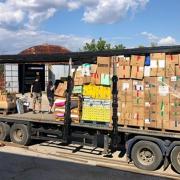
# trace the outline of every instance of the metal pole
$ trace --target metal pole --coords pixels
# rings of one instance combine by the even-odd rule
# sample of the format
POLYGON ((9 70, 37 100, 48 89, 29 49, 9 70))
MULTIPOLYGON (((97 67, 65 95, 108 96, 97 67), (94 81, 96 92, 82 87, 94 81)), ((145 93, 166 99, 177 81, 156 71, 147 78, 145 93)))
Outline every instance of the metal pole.
POLYGON ((70 57, 69 64, 69 69, 67 83, 66 97, 65 112, 64 119, 63 136, 63 142, 67 144, 71 143, 70 142, 71 132, 71 120, 72 122, 71 117, 71 97, 73 86, 73 80, 71 76, 72 60, 70 57))
POLYGON ((116 70, 115 57, 113 57, 113 70, 112 85, 112 106, 113 112, 112 116, 113 124, 112 139, 112 148, 115 149, 117 148, 118 144, 118 118, 117 114, 118 110, 118 90, 117 85, 118 79, 116 70))
POLYGON ((24 95, 25 91, 25 64, 22 64, 22 95, 24 95))

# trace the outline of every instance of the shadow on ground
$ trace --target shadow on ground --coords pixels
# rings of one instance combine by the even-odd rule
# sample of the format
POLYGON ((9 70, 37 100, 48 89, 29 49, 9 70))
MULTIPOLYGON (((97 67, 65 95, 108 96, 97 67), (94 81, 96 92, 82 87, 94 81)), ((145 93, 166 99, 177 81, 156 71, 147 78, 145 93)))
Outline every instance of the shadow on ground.
POLYGON ((97 180, 122 180, 126 179, 137 180, 165 180, 168 178, 162 178, 158 177, 148 176, 117 170, 113 170, 108 168, 104 168, 76 163, 72 162, 68 162, 60 160, 56 160, 45 158, 36 157, 20 155, 9 153, 0 152, 0 180, 62 180, 97 180))

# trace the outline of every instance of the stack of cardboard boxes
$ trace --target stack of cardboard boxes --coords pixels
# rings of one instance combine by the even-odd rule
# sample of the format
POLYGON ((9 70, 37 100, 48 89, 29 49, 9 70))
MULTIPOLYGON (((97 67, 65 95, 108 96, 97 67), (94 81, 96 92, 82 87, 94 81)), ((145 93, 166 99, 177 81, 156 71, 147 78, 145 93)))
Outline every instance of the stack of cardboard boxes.
POLYGON ((131 78, 134 79, 143 79, 144 75, 144 70, 145 56, 141 56, 133 55, 131 57, 131 63, 130 63, 132 67, 131 72, 131 78))
POLYGON ((130 80, 124 80, 120 79, 118 82, 118 109, 119 123, 122 124, 128 124, 132 119, 132 106, 133 108, 132 103, 133 100, 132 95, 132 80, 128 79, 130 80))
POLYGON ((176 130, 180 130, 180 76, 175 76, 170 78, 170 108, 169 106, 170 111, 169 118, 170 116, 170 121, 166 121, 164 124, 165 128, 176 130))
MULTIPOLYGON (((180 70, 179 55, 175 55, 162 53, 155 53, 148 56, 138 55, 133 55, 130 57, 121 56, 111 57, 97 57, 97 64, 84 64, 75 70, 74 79, 74 93, 77 95, 81 94, 83 98, 82 105, 82 117, 79 118, 84 121, 92 121, 111 122, 112 116, 112 95, 111 97, 112 86, 111 79, 113 75, 117 75, 118 79, 118 122, 120 125, 133 126, 148 128, 163 129, 176 130, 180 131, 180 70)), ((60 90, 59 94, 62 94, 60 90)))
MULTIPOLYGON (((55 95, 54 110, 55 119, 58 121, 64 121, 65 109, 66 100, 65 97, 67 86, 67 82, 65 81, 64 83, 60 83, 55 91, 55 95)), ((71 97, 71 115, 72 121, 76 123, 79 122, 81 110, 80 98, 78 97, 71 97)), ((76 94, 80 92, 82 90, 78 88, 74 90, 76 94)))
POLYGON ((85 98, 83 102, 82 116, 82 120, 85 121, 103 122, 105 122, 109 123, 111 119, 111 101, 109 100, 94 99, 90 98, 85 98))
POLYGON ((87 121, 96 122, 110 122, 111 118, 111 87, 110 89, 111 81, 110 72, 111 58, 109 57, 98 57, 97 60, 97 64, 91 64, 90 67, 90 72, 91 78, 90 82, 83 83, 83 91, 82 96, 83 94, 82 114, 82 120, 83 122, 87 121))
POLYGON ((161 128, 161 122, 160 124, 157 118, 157 113, 158 115, 157 108, 157 77, 145 77, 144 80, 144 109, 145 115, 144 119, 145 127, 154 127, 161 128))
POLYGON ((130 65, 131 74, 131 78, 128 79, 124 78, 123 79, 119 78, 118 85, 118 96, 119 100, 118 107, 119 112, 118 113, 119 119, 118 123, 122 125, 138 126, 142 127, 163 129, 176 130, 180 130, 180 96, 179 92, 180 88, 179 65, 179 55, 167 55, 164 53, 155 53, 150 55, 150 57, 148 57, 149 63, 146 62, 147 57, 143 56, 136 56, 132 55, 130 65))
POLYGON ((16 95, 14 94, 8 94, 4 91, 1 90, 0 93, 0 109, 3 110, 8 110, 16 108, 16 95))

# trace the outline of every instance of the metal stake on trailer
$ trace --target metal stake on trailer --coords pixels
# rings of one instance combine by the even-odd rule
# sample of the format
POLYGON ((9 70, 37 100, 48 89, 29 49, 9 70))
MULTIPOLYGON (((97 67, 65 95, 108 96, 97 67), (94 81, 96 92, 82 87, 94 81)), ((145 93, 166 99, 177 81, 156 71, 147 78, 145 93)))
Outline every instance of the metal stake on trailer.
POLYGON ((69 62, 69 69, 67 81, 66 99, 65 108, 64 122, 63 133, 63 141, 65 144, 69 144, 71 140, 71 121, 72 123, 71 116, 71 98, 73 86, 73 78, 71 76, 72 63, 72 59, 70 57, 69 62))
POLYGON ((118 118, 117 114, 118 110, 118 96, 117 98, 118 93, 118 89, 117 85, 118 79, 116 70, 115 57, 114 55, 113 58, 113 69, 112 86, 112 107, 113 111, 112 118, 113 123, 112 138, 112 150, 116 150, 118 145, 118 118))

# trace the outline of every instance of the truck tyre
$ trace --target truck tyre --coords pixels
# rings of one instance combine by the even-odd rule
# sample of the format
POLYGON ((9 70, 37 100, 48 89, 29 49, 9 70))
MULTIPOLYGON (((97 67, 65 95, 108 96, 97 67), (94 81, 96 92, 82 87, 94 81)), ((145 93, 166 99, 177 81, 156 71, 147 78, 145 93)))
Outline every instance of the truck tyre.
POLYGON ((22 124, 15 124, 11 127, 10 132, 10 138, 13 143, 15 143, 23 145, 27 145, 29 144, 31 139, 30 138, 30 134, 26 125, 22 124))
POLYGON ((0 123, 0 140, 5 141, 9 140, 10 130, 10 126, 8 124, 1 122, 0 123))
POLYGON ((172 150, 171 155, 171 163, 175 170, 179 173, 180 173, 180 146, 177 146, 172 150))
POLYGON ((156 170, 161 164, 163 159, 163 156, 161 151, 159 147, 155 143, 148 141, 139 141, 133 146, 131 154, 132 159, 136 167, 140 168, 140 169, 152 171, 156 170))

